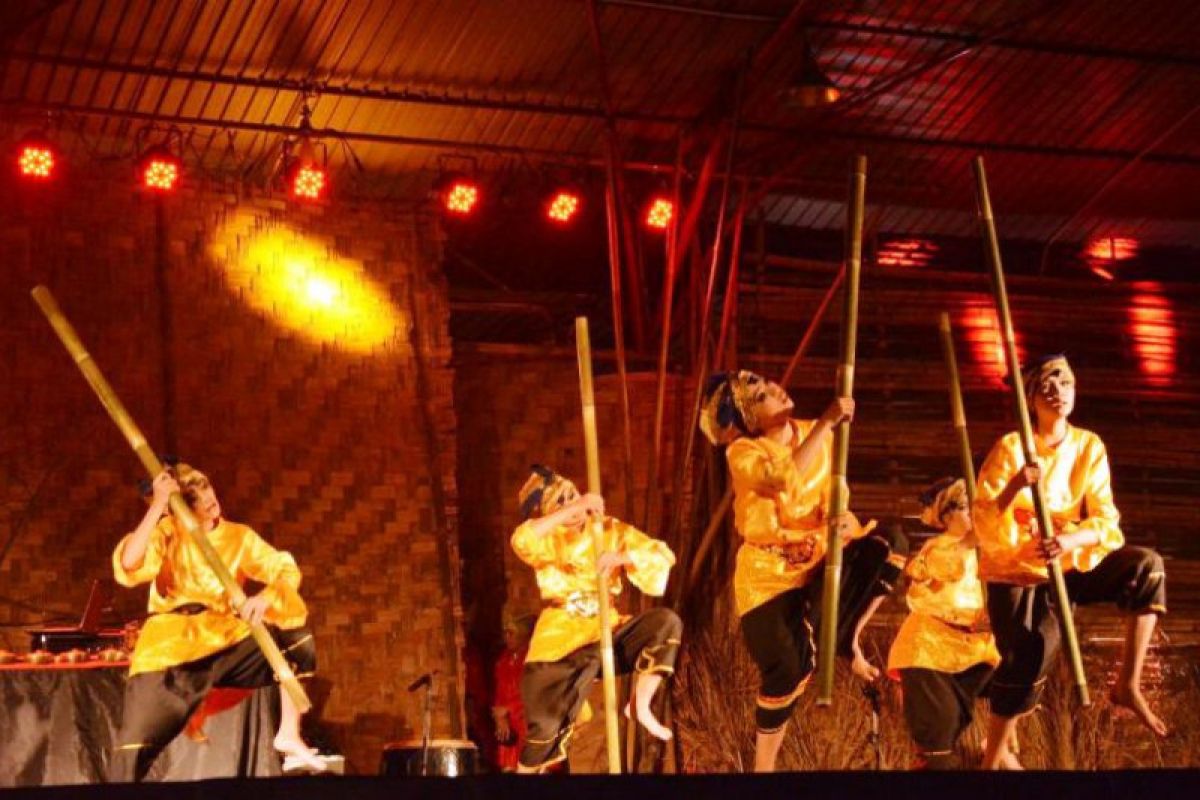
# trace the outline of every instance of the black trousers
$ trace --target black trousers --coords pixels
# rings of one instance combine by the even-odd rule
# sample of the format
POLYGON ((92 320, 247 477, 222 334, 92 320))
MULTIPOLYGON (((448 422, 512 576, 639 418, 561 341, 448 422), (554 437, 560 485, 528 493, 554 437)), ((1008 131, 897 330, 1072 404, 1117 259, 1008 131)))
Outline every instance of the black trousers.
MULTIPOLYGON (((253 638, 248 637, 239 643, 204 658, 159 671, 131 675, 126 685, 121 726, 117 736, 117 744, 109 763, 108 782, 131 782, 143 780, 158 755, 184 728, 189 718, 212 687, 254 688, 271 685, 275 679, 271 668, 253 638)), ((316 649, 311 631, 307 627, 285 630, 267 626, 298 678, 312 676, 316 666, 316 649)))
MULTIPOLYGON (((815 669, 816 652, 815 637, 819 627, 824 575, 823 565, 817 565, 813 579, 803 587, 785 592, 746 613, 741 619, 743 638, 760 674, 760 690, 756 705, 756 725, 761 733, 776 732, 789 720, 797 700, 815 669)), ((838 655, 849 658, 852 650, 854 629, 872 601, 893 591, 903 567, 897 564, 907 553, 907 540, 897 531, 887 536, 872 534, 852 542, 844 548, 837 631, 838 655)))
MULTIPOLYGON (((556 662, 525 662, 520 686, 527 724, 527 738, 519 759, 522 765, 532 769, 564 761, 576 718, 586 700, 589 687, 601 672, 601 658, 599 642, 580 648, 556 662)), ((682 622, 672 609, 657 607, 638 615, 613 632, 613 651, 616 674, 627 674, 631 672, 672 674, 681 639, 682 622)))
MULTIPOLYGON (((1026 586, 987 582, 987 610, 1002 658, 989 693, 992 712, 1002 717, 1017 717, 1037 706, 1051 664, 1060 647, 1060 619, 1049 584, 1026 586)), ((1105 557, 1093 570, 1086 572, 1070 571, 1064 576, 1068 595, 1072 603, 1083 605, 1112 602, 1123 612, 1131 614, 1166 613, 1165 571, 1161 556, 1143 547, 1125 546, 1105 557)))
POLYGON ((956 742, 972 721, 975 700, 984 690, 994 670, 988 663, 979 663, 957 674, 922 668, 907 668, 899 670, 903 693, 903 710, 910 733, 919 750, 926 769, 935 770, 961 769, 961 761, 955 751, 956 742))

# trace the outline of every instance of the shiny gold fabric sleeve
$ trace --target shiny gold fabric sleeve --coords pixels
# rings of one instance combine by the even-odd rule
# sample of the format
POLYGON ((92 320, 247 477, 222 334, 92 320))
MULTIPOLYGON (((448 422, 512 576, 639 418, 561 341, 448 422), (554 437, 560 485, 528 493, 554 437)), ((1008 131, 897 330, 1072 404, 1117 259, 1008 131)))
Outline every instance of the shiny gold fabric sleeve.
POLYGON ((112 564, 114 577, 117 583, 125 587, 132 588, 151 581, 157 576, 162 564, 167 532, 163 522, 169 518, 164 518, 155 528, 150 535, 141 565, 134 570, 126 570, 122 563, 123 553, 132 533, 128 534, 121 539, 112 554, 112 564))
POLYGON ((1096 545, 1080 549, 1076 558, 1077 568, 1088 569, 1082 564, 1096 562, 1124 545, 1125 539, 1119 525, 1120 514, 1115 505, 1111 484, 1111 473, 1105 446, 1098 436, 1092 435, 1087 438, 1082 455, 1086 468, 1086 477, 1083 484, 1085 518, 1079 524, 1079 529, 1094 530, 1098 535, 1098 541, 1096 545))
POLYGON ((240 573, 264 585, 262 594, 270 603, 267 615, 267 621, 285 628, 295 627, 306 622, 307 610, 298 592, 303 576, 291 554, 277 549, 268 543, 252 529, 246 528, 243 539, 241 556, 238 560, 240 573))
POLYGON ((933 581, 949 583, 961 580, 966 572, 966 565, 957 545, 947 541, 942 537, 937 537, 925 545, 915 557, 909 561, 905 571, 913 581, 933 581))
POLYGON ((625 573, 629 580, 645 594, 653 596, 661 596, 665 593, 671 569, 676 561, 674 554, 664 542, 651 538, 633 526, 615 519, 614 524, 620 542, 619 546, 630 559, 632 563, 626 569, 625 573))
POLYGON ((511 538, 511 544, 516 555, 525 563, 536 570, 554 563, 556 558, 553 536, 549 534, 544 536, 537 534, 534 529, 533 520, 524 522, 516 528, 511 538))
POLYGON ((741 438, 729 445, 726 455, 735 488, 765 494, 778 493, 786 488, 788 470, 794 468, 789 452, 781 452, 773 456, 757 445, 753 439, 741 438))

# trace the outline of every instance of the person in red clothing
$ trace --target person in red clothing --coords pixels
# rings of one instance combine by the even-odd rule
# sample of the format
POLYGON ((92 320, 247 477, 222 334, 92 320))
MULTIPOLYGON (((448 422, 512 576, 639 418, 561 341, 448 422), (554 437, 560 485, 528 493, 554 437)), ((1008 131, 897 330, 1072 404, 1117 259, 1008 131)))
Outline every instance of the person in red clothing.
POLYGON ((504 627, 505 648, 494 664, 494 693, 492 712, 497 743, 496 766, 501 772, 513 772, 517 770, 519 755, 526 739, 526 724, 520 690, 520 681, 536 617, 532 615, 524 615, 507 621, 504 627))

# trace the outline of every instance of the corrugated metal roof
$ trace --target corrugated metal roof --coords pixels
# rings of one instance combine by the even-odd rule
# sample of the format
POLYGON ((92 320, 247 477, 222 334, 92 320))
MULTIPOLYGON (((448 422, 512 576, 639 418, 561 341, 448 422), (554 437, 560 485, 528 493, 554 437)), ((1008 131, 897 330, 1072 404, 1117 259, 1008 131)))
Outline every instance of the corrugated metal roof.
MULTIPOLYGON (((800 21, 747 85, 738 163, 741 171, 764 176, 786 168, 788 181, 766 208, 769 220, 819 226, 828 215, 812 213, 843 194, 846 158, 861 150, 871 155, 870 198, 878 203, 930 211, 888 217, 939 228, 958 227, 951 214, 970 208, 969 158, 987 153, 997 205, 1011 212, 1063 222, 1089 205, 1087 217, 1160 220, 1159 230, 1195 245, 1200 161, 1200 113, 1179 124, 1200 102, 1200 5, 1184 0, 1132 4, 1095 0, 832 0, 800 4, 800 21), (794 111, 779 101, 780 92, 801 65, 805 42, 845 98, 828 109, 794 111), (1096 202, 1092 197, 1120 171, 1120 179, 1096 202)), ((347 134, 329 147, 334 168, 349 170, 357 157, 367 180, 408 192, 417 176, 427 180, 447 154, 470 153, 486 171, 528 159, 595 161, 603 152, 602 93, 585 0, 413 0, 61 0, 5 4, 0 16, 0 102, 15 129, 54 109, 80 151, 104 157, 129 157, 135 133, 150 122, 182 128, 189 146, 185 158, 215 170, 249 171, 271 165, 285 132, 298 125, 306 91, 311 94, 314 127, 347 134)), ((797 5, 793 0, 597 0, 614 104, 628 159, 671 165, 678 133, 719 104, 748 53, 763 47, 797 5)))

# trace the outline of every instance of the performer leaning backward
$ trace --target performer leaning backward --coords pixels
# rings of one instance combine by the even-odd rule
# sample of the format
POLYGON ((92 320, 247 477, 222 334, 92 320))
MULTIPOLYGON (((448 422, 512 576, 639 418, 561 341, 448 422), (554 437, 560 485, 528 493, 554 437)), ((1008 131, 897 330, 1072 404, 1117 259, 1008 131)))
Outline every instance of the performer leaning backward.
MULTIPOLYGON (((270 685, 275 680, 270 667, 250 634, 248 623, 264 622, 299 678, 312 676, 316 664, 314 637, 306 625, 307 608, 297 592, 302 576, 292 556, 269 545, 252 528, 223 519, 221 506, 207 476, 187 464, 181 463, 154 478, 149 508, 134 531, 121 539, 111 559, 116 580, 127 588, 150 582, 149 615, 136 642, 125 692, 122 722, 108 770, 110 782, 142 781, 158 753, 183 729, 211 687, 258 687, 270 685), (181 491, 223 562, 239 581, 254 580, 266 587, 233 612, 223 588, 199 550, 168 512, 168 497, 181 491)), ((286 692, 280 692, 281 720, 273 745, 285 760, 285 769, 301 767, 320 772, 326 765, 300 736, 300 713, 286 692)))
POLYGON ((1063 354, 1044 356, 1023 370, 1023 389, 1033 414, 1037 463, 1024 466, 1018 433, 1007 434, 994 445, 979 475, 975 517, 980 553, 980 575, 986 585, 986 607, 1002 659, 989 692, 992 712, 984 768, 1000 768, 1013 759, 1008 751, 1009 736, 1018 719, 1036 706, 1059 644, 1059 623, 1049 590, 1047 560, 1059 560, 1071 602, 1081 604, 1113 603, 1125 617, 1125 645, 1120 674, 1110 696, 1113 703, 1130 709, 1156 735, 1165 736, 1168 728, 1150 707, 1141 689, 1142 668, 1159 615, 1166 613, 1165 574, 1162 558, 1150 549, 1126 545, 1112 491, 1106 447, 1095 433, 1068 424, 1076 399, 1075 374, 1063 354), (1030 486, 1040 483, 1055 535, 1045 540, 1038 533, 1030 486))
MULTIPOLYGON (((734 491, 735 526, 743 541, 736 558, 734 593, 744 641, 760 673, 761 684, 755 712, 756 727, 755 771, 773 772, 789 719, 817 664, 814 632, 819 626, 832 463, 832 428, 854 416, 854 400, 838 397, 817 420, 792 419, 793 402, 781 386, 749 371, 715 374, 707 384, 700 428, 713 445, 728 444, 726 455, 734 491)), ((885 536, 873 533, 874 522, 863 525, 848 511, 840 521, 845 544, 838 619, 837 654, 851 659, 853 673, 867 681, 876 680, 880 671, 865 659, 858 640, 864 625, 899 578, 908 549, 902 532, 885 536)))
MULTIPOLYGON (((535 626, 520 684, 527 722, 527 739, 519 758, 518 772, 542 772, 566 759, 569 739, 585 708, 588 690, 601 671, 600 628, 597 569, 606 571, 613 596, 621 591, 620 572, 647 595, 662 596, 676 558, 666 544, 606 514, 602 497, 592 493, 581 495, 573 483, 545 466, 537 465, 519 493, 521 512, 526 519, 512 534, 512 545, 517 555, 535 570, 539 591, 546 604, 535 626), (602 551, 597 558, 587 523, 596 515, 603 520, 602 551)), ((664 677, 673 673, 682 629, 680 618, 669 608, 657 607, 630 618, 610 615, 616 674, 636 673, 633 702, 635 718, 651 735, 666 741, 672 733, 653 716, 651 702, 664 677)))

